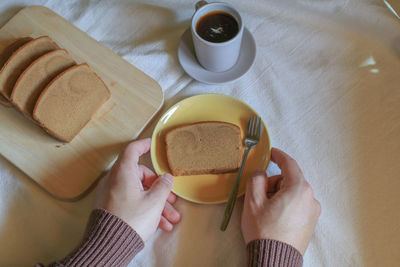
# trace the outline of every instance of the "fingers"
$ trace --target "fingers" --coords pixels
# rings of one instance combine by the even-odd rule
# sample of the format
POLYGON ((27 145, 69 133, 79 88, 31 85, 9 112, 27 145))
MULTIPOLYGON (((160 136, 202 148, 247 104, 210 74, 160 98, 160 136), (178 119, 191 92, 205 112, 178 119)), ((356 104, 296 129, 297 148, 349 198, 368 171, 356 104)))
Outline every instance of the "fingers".
POLYGON ((144 187, 146 189, 150 188, 153 183, 158 177, 154 172, 147 167, 143 165, 139 165, 139 169, 142 174, 141 176, 141 180, 144 187))
POLYGON ((170 192, 168 196, 167 200, 170 204, 174 204, 175 203, 177 199, 176 195, 172 192, 170 192))
POLYGON ((143 139, 132 142, 127 145, 124 150, 120 155, 119 159, 118 160, 122 163, 133 164, 137 164, 140 156, 146 153, 150 150, 151 140, 150 138, 145 138, 147 139, 143 139))
MULTIPOLYGON (((139 165, 139 168, 142 173, 143 173, 142 177, 142 181, 144 189, 145 190, 147 190, 151 187, 153 183, 158 177, 154 172, 145 166, 143 165, 139 165)), ((168 196, 167 201, 172 204, 174 204, 175 203, 177 199, 176 195, 172 192, 170 192, 170 193, 168 196)))
POLYGON ((267 183, 267 188, 265 189, 268 195, 271 194, 273 194, 279 191, 281 183, 283 178, 282 175, 277 175, 269 177, 268 176, 267 183))
POLYGON ((139 178, 142 174, 138 168, 138 161, 140 156, 149 151, 151 139, 144 139, 136 141, 129 143, 124 150, 120 154, 116 162, 111 169, 111 173, 113 173, 113 176, 118 178, 137 190, 143 190, 142 184, 139 178), (132 179, 133 176, 136 179, 132 179))
MULTIPOLYGON (((145 166, 143 165, 139 165, 139 168, 142 173, 142 181, 144 189, 144 190, 148 190, 152 185, 153 183, 158 177, 154 172, 145 166)), ((169 197, 168 195, 167 201, 172 204, 174 204, 175 203, 177 198, 176 195, 172 192, 170 192, 169 197)))
POLYGON ((173 227, 173 225, 178 223, 179 222, 181 218, 180 214, 170 203, 166 202, 158 227, 163 230, 166 231, 172 231, 173 227))
POLYGON ((248 201, 255 202, 256 204, 260 204, 264 202, 267 199, 266 192, 268 184, 267 183, 266 176, 265 172, 257 172, 254 176, 249 178, 247 181, 246 187, 245 202, 248 201))
POLYGON ((179 222, 181 218, 180 214, 170 203, 166 202, 164 208, 163 213, 162 211, 162 216, 167 219, 170 223, 175 224, 179 222))
POLYGON ((316 215, 317 219, 321 214, 322 210, 322 207, 320 203, 317 199, 314 198, 315 204, 316 215))
POLYGON ((284 178, 284 185, 289 187, 292 186, 297 185, 305 181, 304 177, 297 163, 294 159, 284 152, 276 148, 272 148, 271 151, 271 160, 277 164, 281 170, 282 174, 284 178))
POLYGON ((173 226, 172 223, 169 222, 166 218, 162 216, 158 225, 159 228, 165 231, 169 232, 173 230, 173 226))
POLYGON ((166 202, 164 208, 162 212, 162 214, 158 227, 163 230, 168 232, 173 230, 173 225, 179 223, 181 219, 181 216, 179 212, 168 202, 166 202))
POLYGON ((153 198, 154 200, 155 201, 161 203, 163 207, 171 191, 173 184, 173 176, 169 174, 164 174, 154 181, 150 189, 149 190, 149 198, 153 198))

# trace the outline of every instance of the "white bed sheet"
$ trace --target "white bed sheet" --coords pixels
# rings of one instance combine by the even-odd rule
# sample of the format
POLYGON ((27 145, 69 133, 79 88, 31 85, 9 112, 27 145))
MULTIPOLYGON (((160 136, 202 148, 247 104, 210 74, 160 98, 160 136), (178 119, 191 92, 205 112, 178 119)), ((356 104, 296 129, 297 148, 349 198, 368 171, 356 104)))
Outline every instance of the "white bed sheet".
MULTIPOLYGON (((229 1, 242 13, 246 27, 254 34, 258 48, 256 63, 247 74, 233 83, 221 85, 206 85, 195 81, 185 74, 179 64, 176 52, 180 36, 189 25, 195 1, 0 1, 0 25, 4 23, 23 7, 34 4, 43 5, 55 11, 91 36, 123 57, 159 82, 165 94, 166 101, 163 110, 187 96, 210 92, 231 95, 251 105, 263 118, 270 132, 273 146, 281 148, 298 160, 323 209, 315 234, 304 257, 304 266, 400 266, 400 228, 400 90, 400 23, 379 0, 275 0, 229 1)), ((0 266, 31 266, 36 262, 49 263, 66 255, 80 240, 93 202, 93 193, 75 204, 57 201, 46 194, 25 175, 4 158, 0 156, 0 266)), ((182 221, 171 234, 158 232, 129 266, 245 266, 245 247, 241 236, 239 219, 242 206, 240 200, 235 209, 228 231, 222 234, 218 228, 225 205, 199 205, 178 199, 177 207, 182 213, 182 221)), ((150 136, 155 122, 145 129, 143 136, 150 136)))

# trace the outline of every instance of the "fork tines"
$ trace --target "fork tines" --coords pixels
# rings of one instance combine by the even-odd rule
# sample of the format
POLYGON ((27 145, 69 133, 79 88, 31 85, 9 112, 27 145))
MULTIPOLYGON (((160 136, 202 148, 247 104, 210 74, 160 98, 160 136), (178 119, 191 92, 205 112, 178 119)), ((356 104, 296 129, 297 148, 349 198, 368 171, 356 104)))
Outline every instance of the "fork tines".
POLYGON ((248 124, 247 135, 248 137, 252 137, 256 139, 259 139, 261 135, 262 125, 261 118, 257 116, 251 116, 251 117, 248 124))

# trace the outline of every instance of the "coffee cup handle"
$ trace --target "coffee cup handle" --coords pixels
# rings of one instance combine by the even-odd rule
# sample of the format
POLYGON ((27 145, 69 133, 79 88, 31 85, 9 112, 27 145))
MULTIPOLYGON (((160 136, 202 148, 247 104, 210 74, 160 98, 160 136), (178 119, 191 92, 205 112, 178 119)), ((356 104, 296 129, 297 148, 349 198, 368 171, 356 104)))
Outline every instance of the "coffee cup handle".
POLYGON ((195 10, 197 10, 203 6, 208 4, 208 2, 206 1, 198 1, 195 5, 195 10))

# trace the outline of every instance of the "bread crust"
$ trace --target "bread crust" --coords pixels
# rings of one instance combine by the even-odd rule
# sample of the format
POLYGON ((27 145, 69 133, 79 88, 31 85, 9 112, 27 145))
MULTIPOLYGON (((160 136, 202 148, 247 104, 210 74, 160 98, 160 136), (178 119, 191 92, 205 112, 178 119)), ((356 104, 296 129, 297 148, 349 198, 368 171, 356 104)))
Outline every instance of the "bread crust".
POLYGON ((11 93, 16 81, 21 73, 35 60, 39 57, 46 53, 59 48, 57 44, 47 36, 43 36, 33 39, 27 42, 14 51, 4 64, 0 71, 0 92, 6 99, 10 100, 11 93), (28 51, 35 51, 35 53, 32 53, 27 56, 21 56, 22 53, 28 51), (33 50, 32 48, 38 48, 40 49, 33 50))
POLYGON ((6 107, 11 107, 12 105, 10 101, 6 99, 3 95, 0 94, 0 104, 1 104, 6 107))
MULTIPOLYGON (((51 80, 64 71, 70 67, 76 64, 69 54, 65 49, 56 49, 45 54, 41 56, 32 62, 21 74, 18 78, 11 93, 10 99, 16 108, 24 114, 28 118, 32 119, 32 114, 33 110, 26 110, 28 105, 29 101, 25 99, 26 103, 22 103, 18 98, 18 95, 21 95, 20 90, 22 90, 26 95, 26 88, 20 83, 26 82, 27 75, 32 75, 31 71, 33 68, 37 68, 38 64, 43 64, 46 60, 54 58, 54 56, 59 57, 65 56, 64 60, 63 65, 55 67, 54 65, 51 67, 56 68, 51 70, 54 73, 47 73, 49 77, 40 77, 40 79, 46 79, 41 81, 40 80, 41 84, 46 83, 46 85, 35 88, 43 90, 51 80)), ((34 90, 29 92, 31 96, 40 93, 38 90, 34 90)), ((29 103, 33 104, 37 101, 36 97, 35 101, 29 103)), ((31 83, 30 87, 28 86, 29 89, 33 89, 31 83)), ((35 84, 37 86, 39 85, 35 84)))
MULTIPOLYGON (((18 39, 17 39, 5 48, 2 53, 0 57, 0 70, 4 65, 13 53, 20 47, 32 39, 31 37, 23 37, 18 39)), ((12 103, 5 97, 1 94, 0 95, 0 104, 1 104, 7 107, 11 107, 12 103)))

